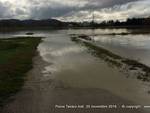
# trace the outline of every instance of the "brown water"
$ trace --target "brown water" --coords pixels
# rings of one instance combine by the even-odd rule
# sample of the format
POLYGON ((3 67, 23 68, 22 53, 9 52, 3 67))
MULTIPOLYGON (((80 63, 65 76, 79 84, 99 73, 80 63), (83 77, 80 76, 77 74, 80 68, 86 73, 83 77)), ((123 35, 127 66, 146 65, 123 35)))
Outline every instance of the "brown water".
MULTIPOLYGON (((142 82, 138 80, 133 77, 128 77, 128 75, 120 71, 115 67, 107 63, 101 59, 96 57, 92 55, 86 47, 71 41, 69 34, 86 34, 90 35, 93 34, 93 30, 83 30, 69 30, 47 31, 34 31, 36 36, 45 36, 42 43, 39 45, 38 50, 41 57, 36 57, 34 61, 35 64, 33 70, 30 71, 28 76, 27 81, 22 91, 14 97, 12 97, 14 100, 4 108, 3 113, 56 113, 54 112, 63 113, 79 113, 88 112, 95 113, 99 112, 108 113, 139 113, 141 109, 135 110, 118 108, 123 104, 132 105, 150 105, 150 86, 149 82, 142 82), (109 105, 113 104, 118 105, 117 109, 65 109, 61 109, 55 108, 55 105, 67 105, 65 104, 78 105, 109 105)), ((128 35, 124 36, 106 35, 103 34, 127 32, 129 31, 125 29, 114 30, 102 29, 104 30, 99 29, 94 31, 95 37, 94 35, 95 42, 93 42, 99 46, 102 46, 122 56, 128 57, 134 59, 140 59, 141 62, 145 62, 145 64, 149 65, 149 61, 148 57, 150 54, 149 38, 150 34, 140 35, 128 35)), ((17 33, 10 33, 4 36, 6 38, 11 36, 22 35, 28 31, 21 31, 17 33)), ((149 111, 149 109, 144 109, 145 111, 149 111)), ((144 111, 140 112, 144 113, 144 111)))

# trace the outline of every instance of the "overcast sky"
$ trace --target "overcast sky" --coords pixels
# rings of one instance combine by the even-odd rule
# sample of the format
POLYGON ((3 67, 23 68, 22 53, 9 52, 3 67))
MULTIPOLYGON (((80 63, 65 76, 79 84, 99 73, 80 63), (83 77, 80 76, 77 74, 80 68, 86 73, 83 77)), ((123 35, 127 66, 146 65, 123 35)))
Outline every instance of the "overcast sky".
POLYGON ((80 21, 91 20, 92 18, 92 13, 94 12, 95 17, 97 21, 108 20, 114 20, 118 19, 121 20, 125 20, 126 18, 139 17, 149 17, 150 15, 150 0, 0 0, 0 19, 7 19, 11 18, 18 19, 42 19, 55 18, 60 19, 66 21, 80 21))

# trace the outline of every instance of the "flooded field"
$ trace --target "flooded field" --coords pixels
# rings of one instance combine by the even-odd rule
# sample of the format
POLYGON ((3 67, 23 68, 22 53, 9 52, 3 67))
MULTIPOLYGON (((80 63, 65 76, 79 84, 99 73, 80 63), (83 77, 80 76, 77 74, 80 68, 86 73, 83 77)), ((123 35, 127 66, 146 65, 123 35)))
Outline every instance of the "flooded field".
MULTIPOLYGON (((102 50, 106 52, 112 53, 117 56, 129 59, 134 60, 148 67, 150 66, 150 33, 140 33, 134 29, 134 33, 132 33, 131 30, 123 29, 100 29, 92 30, 86 29, 74 30, 70 29, 70 30, 36 31, 32 31, 35 34, 32 36, 40 36, 44 37, 42 43, 38 46, 39 56, 35 57, 34 62, 34 67, 28 74, 27 80, 22 90, 16 95, 11 98, 13 100, 7 105, 3 109, 2 113, 84 113, 82 112, 91 113, 95 113, 99 112, 108 113, 108 112, 115 113, 145 113, 150 111, 150 109, 141 109, 145 106, 150 106, 150 82, 137 79, 133 73, 121 71, 118 67, 113 65, 97 55, 95 55, 95 50, 88 47, 83 44, 75 42, 71 39, 71 35, 86 35, 92 37, 92 44, 97 47, 101 47, 107 50, 102 50), (117 105, 117 109, 113 108, 114 109, 105 108, 107 109, 88 109, 86 105, 117 105), (83 109, 70 109, 58 108, 64 105, 83 105, 86 107, 83 109), (142 106, 137 109, 124 109, 120 107, 123 105, 129 105, 142 106)), ((19 32, 0 33, 0 38, 9 38, 19 36, 25 36, 26 33, 31 31, 19 31, 19 32)), ((105 59, 108 54, 105 54, 105 59)))

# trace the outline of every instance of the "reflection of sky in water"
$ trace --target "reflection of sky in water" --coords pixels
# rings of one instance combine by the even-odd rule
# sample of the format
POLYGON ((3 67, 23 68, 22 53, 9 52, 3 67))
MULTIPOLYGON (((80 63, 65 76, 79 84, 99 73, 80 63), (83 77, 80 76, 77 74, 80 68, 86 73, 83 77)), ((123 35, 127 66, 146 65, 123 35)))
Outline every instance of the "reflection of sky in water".
POLYGON ((70 37, 66 37, 69 35, 63 35, 65 34, 60 35, 59 33, 54 35, 52 34, 47 37, 49 38, 45 38, 43 43, 39 46, 39 50, 41 55, 46 62, 52 63, 52 64, 45 67, 45 71, 42 73, 46 73, 45 74, 50 72, 53 73, 60 71, 64 69, 70 69, 74 68, 75 64, 79 61, 80 61, 80 58, 78 58, 78 54, 81 54, 85 49, 84 47, 80 47, 72 42, 70 41, 70 37), (74 56, 76 56, 77 59, 69 60, 74 56), (67 38, 69 39, 66 39, 67 38))
POLYGON ((65 47, 58 49, 53 49, 50 51, 45 52, 44 56, 46 57, 46 61, 51 62, 52 60, 54 64, 52 65, 50 65, 44 68, 46 69, 45 71, 53 73, 57 71, 57 72, 62 70, 62 69, 70 67, 68 68, 74 68, 74 66, 75 62, 73 60, 72 63, 68 63, 68 58, 69 60, 71 56, 79 53, 83 51, 85 49, 81 48, 80 48, 76 46, 71 46, 69 47, 65 47))
MULTIPOLYGON (((110 67, 104 62, 99 59, 94 57, 86 51, 87 49, 83 46, 74 42, 71 41, 70 37, 66 34, 65 36, 63 31, 62 33, 54 34, 49 35, 39 47, 40 52, 42 56, 45 60, 46 61, 50 63, 50 65, 46 66, 45 69, 43 76, 51 76, 58 80, 62 81, 63 84, 70 87, 85 88, 98 88, 107 90, 126 99, 128 99, 135 102, 143 104, 148 103, 149 96, 147 92, 148 92, 149 88, 148 84, 144 84, 140 81, 139 81, 134 78, 126 78, 126 76, 117 70, 110 67), (120 85, 118 87, 118 84, 122 84, 120 85)), ((116 37, 121 41, 115 40, 112 44, 112 41, 106 36, 99 36, 100 40, 96 40, 101 44, 100 42, 105 43, 107 44, 105 45, 114 44, 121 43, 120 45, 122 46, 122 44, 126 39, 125 38, 122 42, 121 37, 116 37), (114 42, 117 41, 119 42, 114 42)), ((140 39, 140 38, 136 40, 142 41, 140 39)), ((126 44, 125 42, 124 47, 126 44)), ((123 50, 122 48, 120 49, 123 50)))
POLYGON ((115 35, 110 36, 112 35, 103 35, 101 36, 96 36, 94 37, 94 41, 111 44, 114 45, 116 45, 128 47, 131 46, 129 47, 133 47, 137 49, 150 49, 150 35, 128 35, 124 36, 120 35, 113 36, 115 35))
POLYGON ((150 60, 149 62, 150 54, 150 36, 149 34, 145 35, 147 34, 143 35, 102 35, 94 36, 94 42, 96 45, 101 46, 115 53, 128 58, 137 60, 145 64, 150 66, 150 60))
POLYGON ((79 47, 75 46, 71 46, 69 47, 65 47, 58 50, 53 50, 51 53, 51 55, 55 57, 60 56, 64 56, 62 55, 68 54, 73 52, 77 53, 83 51, 83 49, 79 47))
POLYGON ((95 30, 87 29, 80 29, 72 30, 73 29, 67 31, 69 35, 70 34, 80 34, 93 35, 94 34, 95 35, 106 34, 119 33, 126 33, 130 32, 126 29, 93 29, 95 30))
MULTIPOLYGON (((150 66, 150 60, 149 62, 150 54, 150 36, 149 34, 139 35, 107 35, 105 34, 120 33, 128 33, 133 31, 126 29, 97 29, 93 30, 89 29, 71 29, 67 30, 34 30, 30 31, 28 30, 23 31, 7 32, 0 32, 0 38, 5 38, 17 36, 26 36, 25 34, 28 32, 32 32, 35 34, 32 36, 38 36, 49 37, 45 39, 42 40, 45 40, 44 45, 43 44, 44 48, 42 50, 41 55, 47 54, 48 55, 43 59, 46 60, 49 58, 53 58, 54 56, 66 54, 72 51, 77 52, 79 48, 75 47, 70 47, 69 42, 70 41, 64 40, 63 40, 66 35, 67 35, 69 39, 69 34, 83 34, 92 35, 94 34, 95 43, 101 46, 103 46, 107 49, 111 50, 116 53, 133 59, 140 60, 141 62, 146 64, 150 66), (63 45, 65 41, 67 41, 66 46, 67 47, 63 47, 63 45), (54 47, 53 48, 49 48, 49 44, 52 44, 50 45, 54 47), (47 52, 51 52, 51 54, 48 54, 47 53, 47 52), (59 45, 59 47, 55 46, 58 45, 59 45)), ((140 32, 142 30, 135 30, 140 32)))

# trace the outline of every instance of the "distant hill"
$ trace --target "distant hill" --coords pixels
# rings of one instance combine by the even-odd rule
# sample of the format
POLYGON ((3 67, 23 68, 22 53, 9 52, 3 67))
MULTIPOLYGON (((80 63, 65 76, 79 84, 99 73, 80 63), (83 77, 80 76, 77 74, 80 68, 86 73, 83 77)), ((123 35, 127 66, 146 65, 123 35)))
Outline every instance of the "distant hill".
POLYGON ((67 26, 67 23, 59 21, 60 20, 52 19, 38 20, 22 20, 12 19, 8 19, 6 20, 0 20, 0 28, 7 28, 22 27, 53 27, 51 28, 56 27, 63 27, 67 26))

